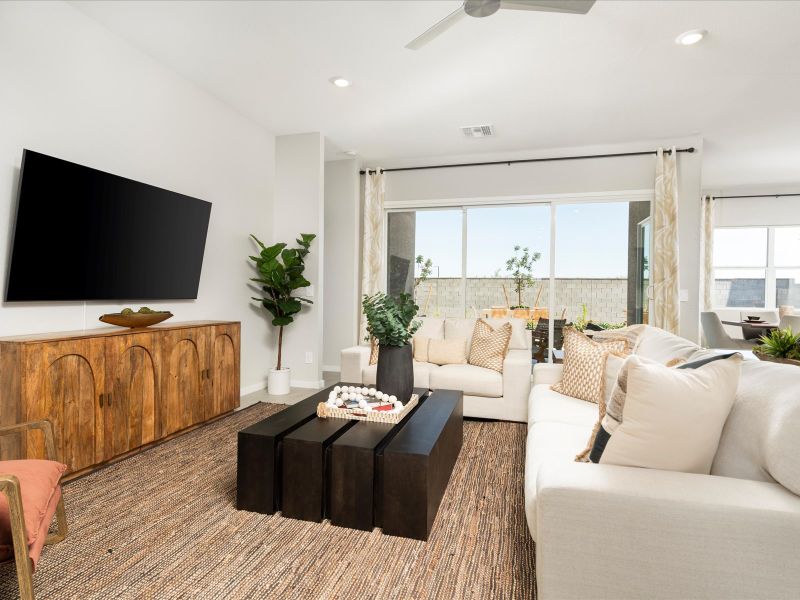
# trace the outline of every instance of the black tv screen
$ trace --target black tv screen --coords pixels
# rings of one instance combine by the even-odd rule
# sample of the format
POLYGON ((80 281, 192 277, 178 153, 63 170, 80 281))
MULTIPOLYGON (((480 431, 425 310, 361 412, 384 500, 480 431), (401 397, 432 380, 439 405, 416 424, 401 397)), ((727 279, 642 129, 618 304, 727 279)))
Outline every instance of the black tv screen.
POLYGON ((6 301, 129 300, 194 299, 197 295, 211 207, 211 203, 25 149, 23 154, 16 221, 6 294, 6 301))

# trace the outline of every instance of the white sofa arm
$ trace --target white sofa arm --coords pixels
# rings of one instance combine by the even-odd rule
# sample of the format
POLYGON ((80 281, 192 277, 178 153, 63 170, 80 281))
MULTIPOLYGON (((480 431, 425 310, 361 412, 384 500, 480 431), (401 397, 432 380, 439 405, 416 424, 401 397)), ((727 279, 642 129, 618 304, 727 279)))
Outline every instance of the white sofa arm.
POLYGON ((369 365, 369 360, 371 349, 369 346, 356 346, 344 349, 341 352, 340 364, 341 368, 340 378, 342 382, 351 383, 362 383, 363 369, 369 365))
POLYGON ((557 383, 561 380, 563 368, 563 364, 541 363, 536 363, 533 368, 533 385, 544 384, 552 385, 557 383))
POLYGON ((526 418, 528 397, 531 389, 531 351, 526 349, 513 349, 508 351, 503 363, 503 397, 514 406, 519 409, 513 412, 526 418))
POLYGON ((800 498, 776 483, 617 466, 562 462, 543 465, 538 474, 536 509, 537 529, 536 558, 538 590, 541 600, 646 598, 651 599, 796 598, 800 585, 800 554, 796 548, 800 535, 800 498))

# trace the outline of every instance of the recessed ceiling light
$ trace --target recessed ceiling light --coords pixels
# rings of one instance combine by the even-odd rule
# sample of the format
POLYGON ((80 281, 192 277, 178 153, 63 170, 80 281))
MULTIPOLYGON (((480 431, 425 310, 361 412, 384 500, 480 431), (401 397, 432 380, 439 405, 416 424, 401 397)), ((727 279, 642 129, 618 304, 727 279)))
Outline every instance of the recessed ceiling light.
POLYGON ((335 76, 330 79, 330 82, 337 87, 341 88, 345 88, 351 85, 350 81, 340 76, 335 76))
POLYGON ((358 152, 355 150, 347 150, 343 152, 343 154, 353 157, 358 155, 358 152))
POLYGON ((703 29, 696 29, 694 30, 687 31, 681 34, 675 39, 675 43, 677 44, 686 46, 693 45, 699 42, 709 33, 703 29))

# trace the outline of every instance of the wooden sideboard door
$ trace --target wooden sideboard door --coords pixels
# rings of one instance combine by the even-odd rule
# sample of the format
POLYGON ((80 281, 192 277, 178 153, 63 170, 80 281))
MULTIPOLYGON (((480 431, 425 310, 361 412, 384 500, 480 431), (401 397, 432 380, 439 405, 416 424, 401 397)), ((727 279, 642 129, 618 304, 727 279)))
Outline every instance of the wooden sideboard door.
MULTIPOLYGON (((26 408, 25 420, 49 419, 53 424, 58 457, 68 466, 68 473, 89 467, 104 460, 104 415, 99 400, 105 389, 104 339, 100 338, 88 338, 54 343, 28 345, 25 350, 24 368, 27 374, 22 391, 26 408)), ((28 435, 26 452, 27 458, 44 458, 45 454, 41 436, 28 435)))
POLYGON ((136 333, 105 338, 106 365, 105 424, 106 458, 112 458, 157 440, 156 411, 160 401, 161 375, 160 333, 136 333))
POLYGON ((212 418, 233 410, 239 406, 240 387, 239 383, 240 365, 240 329, 238 324, 215 325, 212 334, 212 339, 209 345, 210 357, 209 381, 206 388, 207 392, 205 406, 205 418, 212 418))
POLYGON ((160 437, 164 437, 200 422, 204 419, 205 389, 205 374, 208 367, 208 346, 211 336, 209 327, 204 328, 189 328, 166 331, 162 338, 163 376, 161 407, 158 413, 158 424, 161 428, 160 437))

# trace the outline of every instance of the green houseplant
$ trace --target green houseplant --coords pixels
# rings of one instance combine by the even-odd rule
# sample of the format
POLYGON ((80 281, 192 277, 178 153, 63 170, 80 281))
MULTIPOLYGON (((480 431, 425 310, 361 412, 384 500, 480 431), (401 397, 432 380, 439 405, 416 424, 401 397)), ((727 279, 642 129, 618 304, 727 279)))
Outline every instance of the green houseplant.
POLYGON ((316 234, 300 234, 300 238, 295 240, 299 247, 289 249, 286 243, 279 243, 268 247, 255 236, 251 234, 251 238, 258 244, 260 251, 258 255, 250 256, 259 275, 250 279, 259 285, 264 296, 251 298, 261 304, 272 316, 271 324, 278 328, 277 367, 269 372, 268 388, 269 394, 285 394, 289 392, 290 370, 282 365, 283 328, 292 323, 302 307, 302 303, 313 304, 308 298, 297 295, 297 290, 308 287, 310 283, 303 275, 305 268, 305 258, 308 254, 311 243, 315 238, 316 234))
POLYGON ((774 329, 759 338, 759 343, 754 349, 754 353, 759 359, 774 362, 779 362, 800 365, 800 333, 795 334, 790 327, 783 329, 774 329))
POLYGON ((376 386, 380 391, 395 396, 404 403, 408 401, 413 391, 413 361, 410 340, 421 325, 421 321, 414 321, 418 308, 410 294, 404 293, 395 298, 382 292, 363 296, 362 305, 367 324, 368 335, 365 341, 369 341, 373 338, 377 341, 379 348, 376 378, 376 386))

